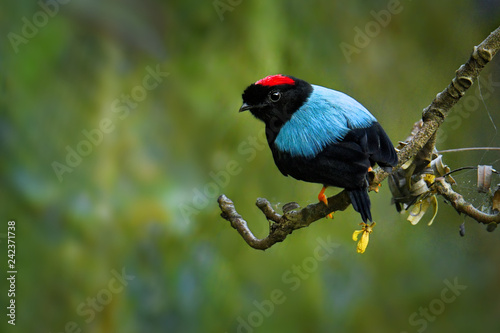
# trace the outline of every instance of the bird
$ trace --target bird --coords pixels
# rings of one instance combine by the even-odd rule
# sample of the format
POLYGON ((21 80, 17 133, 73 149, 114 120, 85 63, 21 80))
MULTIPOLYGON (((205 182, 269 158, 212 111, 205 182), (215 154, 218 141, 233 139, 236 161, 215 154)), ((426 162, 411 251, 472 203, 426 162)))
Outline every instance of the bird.
POLYGON ((353 207, 361 216, 364 223, 373 221, 371 213, 371 203, 368 194, 368 174, 376 164, 389 172, 398 162, 397 154, 388 136, 375 117, 361 104, 353 98, 339 91, 312 84, 290 75, 277 74, 267 76, 249 85, 242 94, 243 103, 238 112, 248 111, 255 117, 264 122, 266 136, 275 164, 282 174, 305 182, 323 184, 317 199, 328 206, 328 201, 324 192, 330 186, 347 189, 353 207))

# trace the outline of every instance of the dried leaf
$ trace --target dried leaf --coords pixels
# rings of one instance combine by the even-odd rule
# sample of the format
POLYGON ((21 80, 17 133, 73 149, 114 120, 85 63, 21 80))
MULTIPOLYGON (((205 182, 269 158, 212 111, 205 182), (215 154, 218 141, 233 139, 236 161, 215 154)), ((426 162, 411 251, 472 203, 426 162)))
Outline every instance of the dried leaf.
POLYGON ((407 219, 412 225, 416 225, 421 219, 424 215, 430 205, 428 201, 426 200, 421 200, 416 203, 413 206, 407 219))
POLYGON ((300 208, 300 205, 296 202, 290 202, 286 204, 285 204, 282 209, 283 213, 285 214, 296 209, 300 208))
POLYGON ((488 193, 491 183, 491 179, 493 171, 493 170, 492 166, 486 165, 478 165, 477 172, 477 188, 478 192, 483 193, 488 193))
POLYGON ((445 174, 450 171, 450 168, 442 162, 442 155, 440 155, 432 161, 431 162, 431 167, 437 177, 443 176, 445 174))
POLYGON ((432 206, 433 210, 433 215, 431 219, 428 223, 429 227, 432 224, 438 212, 438 204, 437 199, 435 195, 432 195, 424 199, 417 201, 413 206, 407 219, 412 225, 416 225, 422 218, 430 207, 432 206))
POLYGON ((415 156, 411 157, 408 161, 404 163, 401 167, 403 170, 407 169, 411 166, 413 162, 415 157, 413 157, 415 156))
POLYGON ((437 199, 435 195, 433 195, 426 200, 429 200, 431 205, 432 206, 434 211, 433 210, 433 215, 431 219, 428 223, 428 226, 432 225, 432 224, 434 220, 437 215, 438 211, 438 204, 437 199))
POLYGON ((412 185, 410 191, 411 195, 416 196, 418 196, 427 193, 429 190, 427 184, 423 178, 421 178, 421 179, 412 185))
POLYGON ((497 190, 495 192, 493 196, 492 203, 492 207, 493 211, 495 211, 500 212, 500 185, 497 190))

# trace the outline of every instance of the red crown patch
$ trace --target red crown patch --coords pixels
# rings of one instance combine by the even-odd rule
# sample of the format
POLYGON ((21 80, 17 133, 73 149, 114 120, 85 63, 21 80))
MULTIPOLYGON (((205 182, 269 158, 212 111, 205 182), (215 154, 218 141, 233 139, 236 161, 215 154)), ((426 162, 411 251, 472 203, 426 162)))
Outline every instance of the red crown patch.
POLYGON ((295 81, 291 78, 281 74, 276 74, 278 75, 271 75, 264 78, 255 82, 256 85, 271 86, 286 84, 291 85, 295 85, 295 81))

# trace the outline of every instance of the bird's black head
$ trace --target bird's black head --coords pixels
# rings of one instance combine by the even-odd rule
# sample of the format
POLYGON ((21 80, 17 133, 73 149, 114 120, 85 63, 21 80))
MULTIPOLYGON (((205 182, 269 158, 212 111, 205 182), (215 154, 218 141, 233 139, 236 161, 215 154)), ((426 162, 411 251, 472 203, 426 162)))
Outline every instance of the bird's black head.
POLYGON ((294 112, 298 110, 305 102, 312 91, 312 86, 305 81, 286 75, 278 74, 265 77, 247 87, 242 95, 243 103, 239 111, 244 111, 248 110, 257 118, 265 122, 267 127, 277 133, 283 124, 290 119, 294 112))

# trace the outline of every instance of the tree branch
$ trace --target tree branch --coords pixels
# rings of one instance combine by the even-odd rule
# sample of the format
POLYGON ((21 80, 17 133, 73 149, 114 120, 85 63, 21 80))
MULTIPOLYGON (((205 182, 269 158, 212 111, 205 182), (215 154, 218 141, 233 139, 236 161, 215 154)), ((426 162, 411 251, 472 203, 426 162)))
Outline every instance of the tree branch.
POLYGON ((444 178, 438 178, 434 184, 434 189, 442 196, 451 203, 453 207, 458 211, 456 212, 462 213, 474 219, 479 223, 488 224, 493 223, 500 224, 500 212, 493 215, 485 213, 481 211, 476 208, 470 203, 465 200, 463 196, 453 190, 450 184, 446 182, 444 178))
MULTIPOLYGON (((442 124, 452 108, 472 85, 486 64, 491 61, 500 48, 500 26, 481 43, 475 47, 468 61, 459 68, 451 82, 442 92, 438 93, 434 100, 423 110, 422 119, 423 123, 421 128, 416 134, 398 154, 399 162, 393 171, 405 163, 419 152, 442 124)), ((388 173, 378 168, 374 181, 379 183, 387 177, 388 173)))
POLYGON ((327 206, 322 203, 311 204, 300 210, 293 210, 299 207, 297 203, 292 203, 288 204, 283 207, 284 214, 280 215, 274 210, 268 200, 263 198, 258 198, 256 202, 257 207, 261 210, 268 220, 273 222, 270 226, 269 235, 262 239, 256 238, 249 228, 246 222, 236 210, 233 202, 223 194, 218 199, 222 217, 231 223, 231 226, 236 229, 247 243, 247 244, 256 249, 265 250, 278 242, 282 242, 294 230, 309 226, 312 223, 323 218, 328 214, 334 211, 344 211, 350 204, 349 196, 347 191, 343 191, 338 194, 328 199, 329 205, 327 206))
MULTIPOLYGON (((451 109, 472 85, 485 65, 490 62, 500 48, 500 26, 488 36, 482 43, 475 47, 468 61, 459 68, 448 87, 438 94, 428 107, 423 110, 421 126, 407 141, 398 154, 398 165, 393 168, 393 172, 415 157, 422 151, 432 152, 435 141, 435 133, 444 121, 451 109)), ((328 198, 329 205, 325 207, 324 203, 311 204, 301 210, 287 209, 288 205, 284 205, 284 215, 277 214, 267 199, 258 198, 256 204, 268 220, 272 221, 268 236, 259 240, 250 230, 245 220, 238 214, 232 201, 223 194, 218 199, 222 217, 231 223, 232 227, 236 229, 247 243, 247 244, 256 249, 264 250, 283 240, 296 229, 303 228, 335 211, 344 210, 351 204, 347 191, 343 191, 336 195, 328 198)), ((481 212, 465 201, 461 195, 453 191, 450 185, 443 180, 435 182, 437 192, 451 202, 457 211, 465 214, 482 223, 500 222, 500 214, 490 215, 481 212)), ((378 167, 371 176, 370 190, 376 189, 378 185, 390 174, 378 167)))

